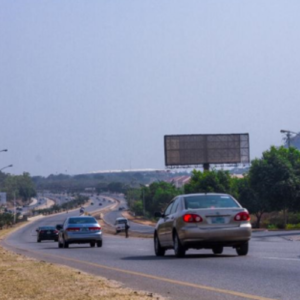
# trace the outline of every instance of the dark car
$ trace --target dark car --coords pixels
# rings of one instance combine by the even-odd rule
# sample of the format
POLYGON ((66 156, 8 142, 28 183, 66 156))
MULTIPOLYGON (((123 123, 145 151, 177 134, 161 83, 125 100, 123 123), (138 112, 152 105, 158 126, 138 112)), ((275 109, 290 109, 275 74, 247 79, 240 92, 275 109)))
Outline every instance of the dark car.
POLYGON ((37 235, 37 242, 41 242, 43 240, 52 240, 56 242, 58 241, 58 230, 53 226, 42 226, 36 229, 37 235))

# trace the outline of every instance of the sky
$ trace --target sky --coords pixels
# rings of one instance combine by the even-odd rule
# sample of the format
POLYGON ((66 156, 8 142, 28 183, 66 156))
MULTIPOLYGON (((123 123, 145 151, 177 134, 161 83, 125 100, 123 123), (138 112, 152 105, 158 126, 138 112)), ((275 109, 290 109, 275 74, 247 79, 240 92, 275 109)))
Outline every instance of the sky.
POLYGON ((32 175, 47 175, 62 173, 73 175, 100 170, 131 169, 149 168, 164 169, 164 135, 179 134, 250 133, 250 159, 259 158, 271 145, 280 146, 283 142, 282 128, 300 132, 300 0, 227 0, 191 0, 187 1, 169 0, 26 0, 0 0, 0 149, 9 149, 0 153, 0 168, 10 164, 14 167, 4 170, 13 174, 28 172, 32 175))

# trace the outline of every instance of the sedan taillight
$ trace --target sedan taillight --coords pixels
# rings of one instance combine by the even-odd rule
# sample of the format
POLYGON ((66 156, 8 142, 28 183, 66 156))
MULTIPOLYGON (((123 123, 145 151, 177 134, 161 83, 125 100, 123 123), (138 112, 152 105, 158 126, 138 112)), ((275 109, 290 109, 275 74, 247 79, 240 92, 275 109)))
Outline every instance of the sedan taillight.
POLYGON ((89 230, 92 231, 100 231, 101 229, 101 227, 89 227, 89 230))
POLYGON ((237 214, 234 218, 235 221, 250 221, 250 217, 249 213, 245 212, 241 212, 237 214))
POLYGON ((203 221, 203 219, 201 218, 202 217, 196 214, 185 214, 183 217, 183 221, 189 223, 199 223, 203 221))
POLYGON ((66 231, 73 232, 80 231, 80 228, 74 228, 70 227, 72 228, 67 228, 66 231))

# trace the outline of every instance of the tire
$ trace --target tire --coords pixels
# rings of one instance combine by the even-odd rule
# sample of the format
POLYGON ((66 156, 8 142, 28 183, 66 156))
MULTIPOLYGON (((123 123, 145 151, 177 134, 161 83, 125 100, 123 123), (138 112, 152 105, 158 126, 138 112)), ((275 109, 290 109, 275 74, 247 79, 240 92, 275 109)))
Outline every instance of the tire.
POLYGON ((66 239, 63 239, 63 248, 69 248, 69 243, 64 240, 66 239))
POLYGON ((90 245, 90 247, 95 247, 95 242, 91 242, 90 245))
POLYGON ((58 241, 58 248, 63 248, 63 244, 58 241))
POLYGON ((179 257, 184 257, 185 255, 186 250, 181 243, 178 236, 176 232, 175 231, 173 238, 173 242, 175 254, 175 256, 181 258, 179 257))
POLYGON ((103 245, 102 241, 103 240, 97 242, 97 247, 100 247, 98 248, 102 247, 102 243, 103 245))
POLYGON ((236 248, 236 251, 239 256, 244 256, 248 254, 249 247, 249 243, 247 241, 246 243, 242 244, 236 248))
POLYGON ((154 245, 155 255, 158 256, 164 256, 165 254, 166 249, 165 251, 165 249, 161 247, 158 236, 157 237, 157 233, 155 233, 154 238, 154 245))
POLYGON ((213 253, 216 254, 222 254, 223 252, 223 246, 216 246, 212 248, 213 253))
POLYGON ((38 239, 37 242, 40 243, 41 241, 41 239, 38 239))

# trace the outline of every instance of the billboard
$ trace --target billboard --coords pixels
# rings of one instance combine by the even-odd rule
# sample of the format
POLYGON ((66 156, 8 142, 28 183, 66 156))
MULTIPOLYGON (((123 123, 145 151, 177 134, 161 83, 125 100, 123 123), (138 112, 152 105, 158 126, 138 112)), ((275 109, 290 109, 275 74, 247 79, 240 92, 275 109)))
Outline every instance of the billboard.
POLYGON ((177 135, 167 135, 164 137, 165 159, 165 166, 183 166, 207 164, 232 164, 241 163, 245 164, 250 162, 249 151, 249 133, 243 134, 211 134, 177 135))
POLYGON ((6 192, 0 192, 0 205, 6 205, 6 192))

